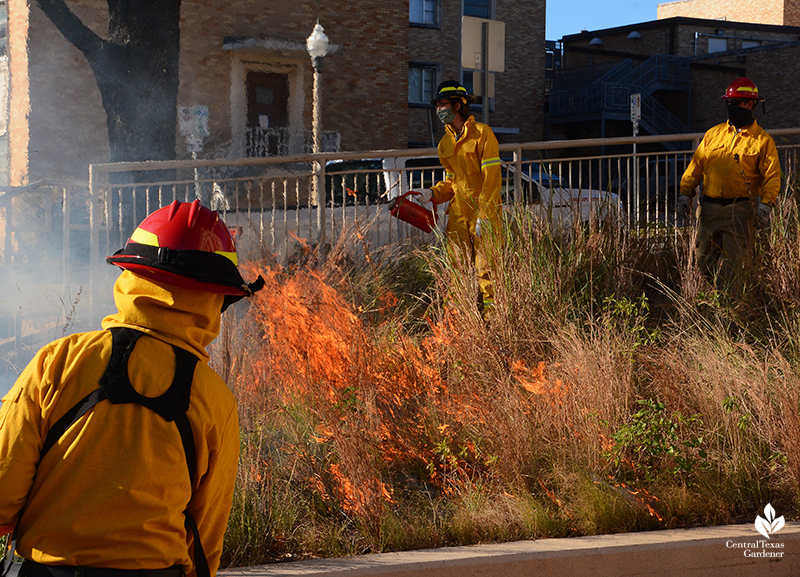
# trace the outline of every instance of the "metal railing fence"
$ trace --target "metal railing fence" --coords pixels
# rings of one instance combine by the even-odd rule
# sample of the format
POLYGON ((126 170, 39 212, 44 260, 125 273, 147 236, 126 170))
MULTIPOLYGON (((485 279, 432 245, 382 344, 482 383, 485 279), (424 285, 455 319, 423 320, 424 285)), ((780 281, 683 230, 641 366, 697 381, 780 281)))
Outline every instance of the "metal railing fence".
MULTIPOLYGON (((388 215, 391 200, 415 188, 428 188, 444 177, 434 148, 238 159, 101 164, 91 165, 89 186, 77 184, 0 191, 0 267, 23 269, 36 253, 36 239, 45 239, 55 255, 46 271, 50 283, 74 287, 65 292, 75 295, 77 283, 94 299, 98 286, 109 287, 115 269, 104 264, 104 257, 121 247, 140 221, 150 212, 175 200, 190 201, 197 199, 219 212, 235 233, 242 258, 261 258, 266 254, 285 263, 300 254, 338 242, 346 232, 366 245, 375 247, 392 243, 437 241, 438 236, 430 236, 388 215), (39 192, 42 216, 28 223, 20 221, 23 198, 33 198, 34 188, 39 192)), ((691 134, 523 143, 501 145, 504 202, 509 206, 528 207, 554 223, 565 226, 596 217, 618 218, 644 236, 673 228, 680 179, 691 158, 691 151, 664 151, 665 145, 689 143, 693 150, 703 134, 691 134)), ((793 182, 797 176, 797 149, 800 143, 800 128, 769 131, 779 145, 785 182, 793 182)))
POLYGON ((13 358, 25 348, 42 344, 42 334, 49 340, 60 336, 57 328, 65 323, 74 311, 80 288, 89 276, 90 264, 88 258, 90 231, 88 219, 89 189, 87 182, 40 181, 25 186, 0 188, 0 356, 5 362, 0 364, 0 390, 4 382, 5 371, 9 369, 8 353, 13 358))

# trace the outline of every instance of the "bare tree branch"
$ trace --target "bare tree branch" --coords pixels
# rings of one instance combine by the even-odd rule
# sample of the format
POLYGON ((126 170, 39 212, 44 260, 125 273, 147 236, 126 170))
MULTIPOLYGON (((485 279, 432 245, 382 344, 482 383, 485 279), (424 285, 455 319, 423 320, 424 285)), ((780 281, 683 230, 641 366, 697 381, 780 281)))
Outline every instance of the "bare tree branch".
POLYGON ((105 46, 108 42, 101 38, 86 26, 67 6, 64 0, 37 0, 39 7, 67 40, 82 52, 91 63, 105 46))

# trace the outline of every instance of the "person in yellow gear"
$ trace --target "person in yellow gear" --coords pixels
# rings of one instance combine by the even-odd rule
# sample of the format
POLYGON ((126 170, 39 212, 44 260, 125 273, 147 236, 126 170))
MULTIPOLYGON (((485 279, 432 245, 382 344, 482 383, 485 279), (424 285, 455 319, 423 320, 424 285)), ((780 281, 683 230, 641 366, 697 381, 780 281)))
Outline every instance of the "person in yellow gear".
POLYGON ((445 81, 440 84, 432 102, 440 119, 445 125, 445 134, 438 144, 439 159, 445 170, 445 178, 430 189, 419 190, 418 201, 424 204, 432 200, 437 204, 449 202, 447 227, 446 231, 449 243, 454 244, 469 255, 476 267, 480 290, 479 304, 482 314, 486 317, 494 305, 494 291, 488 265, 479 245, 491 230, 499 231, 501 208, 501 164, 498 141, 489 126, 475 121, 468 106, 475 101, 462 85, 454 81, 445 81))
POLYGON ((263 279, 247 285, 238 272, 233 238, 217 214, 198 204, 176 202, 147 216, 119 252, 107 259, 124 270, 113 285, 117 312, 102 320, 102 330, 70 335, 44 346, 22 372, 0 409, 0 534, 11 533, 13 546, 7 551, 4 573, 21 577, 150 577, 213 576, 218 568, 237 470, 239 435, 236 401, 223 380, 209 367, 206 348, 219 333, 222 311, 231 303, 262 288, 263 279), (25 561, 9 563, 13 550, 25 561))
POLYGON ((722 97, 726 102, 728 121, 713 127, 706 132, 682 178, 677 205, 677 214, 680 221, 688 218, 695 190, 702 180, 702 196, 699 204, 696 252, 699 267, 704 277, 721 288, 728 287, 751 265, 755 238, 754 226, 767 227, 781 186, 780 164, 774 139, 755 121, 752 112, 758 102, 763 101, 755 84, 749 78, 739 77, 731 83, 722 97))

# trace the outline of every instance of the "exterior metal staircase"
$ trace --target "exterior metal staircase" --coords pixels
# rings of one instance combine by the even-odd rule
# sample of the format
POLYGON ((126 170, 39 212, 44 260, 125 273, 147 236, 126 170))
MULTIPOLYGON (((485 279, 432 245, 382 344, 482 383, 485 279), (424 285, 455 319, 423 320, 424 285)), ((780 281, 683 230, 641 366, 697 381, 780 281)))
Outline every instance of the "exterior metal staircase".
POLYGON ((685 133, 687 129, 684 123, 679 120, 654 98, 653 94, 659 91, 689 91, 689 58, 663 55, 656 55, 634 68, 631 59, 616 62, 594 71, 584 69, 564 72, 556 80, 550 95, 550 115, 566 121, 586 121, 602 116, 611 119, 624 120, 630 117, 630 95, 637 93, 642 94, 642 105, 640 127, 651 134, 668 134, 685 133))

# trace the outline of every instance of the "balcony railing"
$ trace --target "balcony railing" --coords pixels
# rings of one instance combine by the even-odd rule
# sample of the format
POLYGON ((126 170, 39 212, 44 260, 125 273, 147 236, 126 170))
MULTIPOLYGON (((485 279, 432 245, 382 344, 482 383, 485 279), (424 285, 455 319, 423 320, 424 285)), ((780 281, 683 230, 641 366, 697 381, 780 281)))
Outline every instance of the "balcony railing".
MULTIPOLYGON (((259 127, 251 127, 246 130, 246 157, 251 158, 259 158, 273 156, 287 156, 295 154, 304 154, 313 153, 313 132, 309 130, 297 130, 286 128, 275 128, 263 129, 259 127)), ((341 148, 341 136, 339 132, 329 131, 323 131, 321 141, 321 152, 339 152, 341 148)))
MULTIPOLYGON (((689 66, 689 58, 657 55, 634 68, 630 59, 619 62, 607 69, 598 77, 587 75, 582 86, 577 88, 554 90, 550 92, 550 114, 554 116, 565 115, 579 115, 604 111, 627 115, 630 109, 630 94, 642 93, 642 125, 652 134, 674 134, 686 132, 686 126, 673 115, 651 95, 655 89, 670 86, 678 89, 688 84, 689 66)), ((573 74, 563 78, 576 78, 573 74)))

